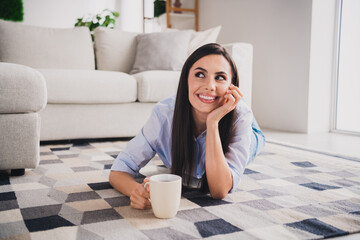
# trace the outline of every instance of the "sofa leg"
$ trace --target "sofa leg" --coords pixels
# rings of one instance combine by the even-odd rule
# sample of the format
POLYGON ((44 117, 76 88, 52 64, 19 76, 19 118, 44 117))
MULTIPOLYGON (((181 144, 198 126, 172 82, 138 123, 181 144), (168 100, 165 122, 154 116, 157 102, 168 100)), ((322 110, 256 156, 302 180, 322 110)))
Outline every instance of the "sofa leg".
POLYGON ((25 174, 25 169, 12 169, 11 172, 11 176, 21 176, 25 174))

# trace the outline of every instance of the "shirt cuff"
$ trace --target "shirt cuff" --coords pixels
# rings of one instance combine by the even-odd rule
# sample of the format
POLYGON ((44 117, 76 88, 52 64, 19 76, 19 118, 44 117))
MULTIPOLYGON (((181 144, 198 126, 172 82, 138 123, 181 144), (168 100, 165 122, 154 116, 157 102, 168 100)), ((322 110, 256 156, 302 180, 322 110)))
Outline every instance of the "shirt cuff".
POLYGON ((240 174, 235 170, 231 168, 230 169, 232 176, 233 184, 232 189, 228 192, 230 193, 234 192, 237 189, 240 182, 240 174))
POLYGON ((117 157, 113 164, 111 168, 111 171, 119 171, 128 173, 135 178, 136 177, 142 175, 137 171, 139 170, 136 170, 138 167, 131 159, 128 155, 123 152, 121 152, 117 157))

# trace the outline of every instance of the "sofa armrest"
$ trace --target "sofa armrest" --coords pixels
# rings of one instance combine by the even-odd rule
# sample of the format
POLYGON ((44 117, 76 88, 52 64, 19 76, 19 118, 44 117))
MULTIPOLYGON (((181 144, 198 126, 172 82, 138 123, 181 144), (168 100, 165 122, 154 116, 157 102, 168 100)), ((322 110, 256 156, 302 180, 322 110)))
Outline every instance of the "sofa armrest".
POLYGON ((38 112, 45 108, 47 100, 47 93, 45 79, 41 73, 34 69, 23 65, 17 64, 0 62, 0 113, 10 114, 15 113, 23 113, 38 112))
POLYGON ((239 79, 239 84, 240 90, 243 94, 243 96, 247 104, 251 107, 252 89, 252 76, 253 54, 253 46, 248 43, 233 43, 227 44, 222 45, 231 55, 236 65, 238 71, 239 79))

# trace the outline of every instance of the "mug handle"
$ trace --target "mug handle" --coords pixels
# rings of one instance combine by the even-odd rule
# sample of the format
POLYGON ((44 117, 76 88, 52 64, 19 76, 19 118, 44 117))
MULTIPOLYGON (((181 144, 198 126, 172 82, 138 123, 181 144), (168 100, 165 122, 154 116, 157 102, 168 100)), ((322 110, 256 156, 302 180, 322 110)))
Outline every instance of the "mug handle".
POLYGON ((148 186, 150 183, 151 182, 147 182, 144 184, 144 188, 148 191, 150 191, 148 187, 148 186))
MULTIPOLYGON (((150 183, 150 181, 149 181, 144 184, 144 188, 149 192, 150 191, 148 187, 150 183)), ((149 198, 150 203, 151 201, 151 199, 149 198)))

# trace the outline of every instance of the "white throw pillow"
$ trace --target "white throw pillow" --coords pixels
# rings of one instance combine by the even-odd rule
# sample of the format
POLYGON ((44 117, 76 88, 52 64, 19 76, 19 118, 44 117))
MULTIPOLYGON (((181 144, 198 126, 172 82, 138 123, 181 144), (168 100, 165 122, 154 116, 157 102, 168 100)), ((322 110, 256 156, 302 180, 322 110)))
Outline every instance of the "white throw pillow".
POLYGON ((192 54, 196 49, 206 44, 211 43, 216 43, 217 39, 221 29, 221 26, 219 26, 203 31, 197 31, 199 32, 194 31, 192 35, 192 38, 189 45, 188 52, 188 56, 192 54))
POLYGON ((181 70, 187 56, 188 47, 192 32, 189 30, 185 31, 167 32, 148 33, 137 35, 137 46, 135 62, 132 71, 129 73, 133 74, 144 71, 151 70, 181 70))
MULTIPOLYGON (((211 43, 216 43, 217 39, 222 27, 220 26, 216 26, 218 27, 211 28, 204 31, 198 31, 190 30, 192 33, 191 39, 190 41, 187 55, 189 56, 198 48, 206 44, 211 43)), ((163 32, 174 32, 183 31, 183 30, 168 28, 163 32)))
POLYGON ((22 23, 11 22, 0 20, 0 62, 16 63, 25 65, 36 68, 52 68, 75 69, 95 69, 95 61, 92 41, 89 29, 85 27, 67 28, 50 28, 26 25, 22 23))
POLYGON ((97 69, 99 70, 118 71, 128 73, 130 72, 133 66, 135 60, 137 43, 136 40, 137 33, 121 31, 121 30, 99 27, 94 30, 94 40, 96 60, 97 69))

